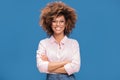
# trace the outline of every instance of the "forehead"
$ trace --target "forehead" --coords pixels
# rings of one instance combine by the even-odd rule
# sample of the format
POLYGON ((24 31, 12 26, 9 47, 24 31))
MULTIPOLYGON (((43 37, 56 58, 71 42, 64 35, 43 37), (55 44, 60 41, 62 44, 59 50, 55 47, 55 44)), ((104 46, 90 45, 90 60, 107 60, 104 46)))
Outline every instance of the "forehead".
POLYGON ((53 19, 55 20, 65 20, 65 18, 62 14, 61 16, 58 16, 53 19))

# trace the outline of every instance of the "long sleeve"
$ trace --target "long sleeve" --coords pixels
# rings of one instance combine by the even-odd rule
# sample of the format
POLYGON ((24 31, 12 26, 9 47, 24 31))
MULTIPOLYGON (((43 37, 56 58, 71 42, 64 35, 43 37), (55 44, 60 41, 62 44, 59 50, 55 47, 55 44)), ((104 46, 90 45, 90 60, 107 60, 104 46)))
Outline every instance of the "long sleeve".
POLYGON ((64 66, 65 69, 69 76, 70 75, 74 73, 79 71, 80 69, 81 62, 80 55, 80 50, 78 42, 75 40, 74 45, 73 49, 74 47, 74 52, 73 50, 74 54, 72 58, 72 62, 65 65, 64 66))
POLYGON ((36 57, 37 63, 37 67, 39 71, 44 73, 48 73, 48 63, 50 62, 46 61, 43 61, 41 58, 41 54, 46 54, 45 47, 42 43, 43 42, 40 42, 38 48, 36 57))

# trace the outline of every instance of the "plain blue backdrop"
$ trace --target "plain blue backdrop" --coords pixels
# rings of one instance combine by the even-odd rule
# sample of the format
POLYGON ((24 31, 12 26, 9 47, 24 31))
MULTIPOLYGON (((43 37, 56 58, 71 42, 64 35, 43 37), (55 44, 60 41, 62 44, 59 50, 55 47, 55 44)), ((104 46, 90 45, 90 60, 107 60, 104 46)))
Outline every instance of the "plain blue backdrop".
MULTIPOLYGON (((75 9, 77 13, 78 17, 77 24, 76 22, 76 27, 73 32, 72 32, 70 37, 77 39, 80 45, 81 53, 81 58, 82 62, 80 72, 75 74, 77 80, 120 80, 120 0, 61 0, 64 2, 75 9)), ((46 37, 46 34, 39 25, 39 21, 40 9, 42 9, 48 2, 55 1, 53 0, 0 0, 0 80, 45 80, 45 74, 39 72, 36 66, 36 51, 38 47, 38 44, 40 40, 46 37)))

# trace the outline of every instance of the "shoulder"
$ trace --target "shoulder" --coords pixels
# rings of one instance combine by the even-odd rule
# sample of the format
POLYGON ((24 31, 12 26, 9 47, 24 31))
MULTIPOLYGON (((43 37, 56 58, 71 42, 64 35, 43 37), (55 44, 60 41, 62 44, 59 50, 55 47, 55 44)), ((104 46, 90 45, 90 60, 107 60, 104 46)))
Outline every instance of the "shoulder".
POLYGON ((70 44, 73 46, 79 46, 79 42, 75 39, 71 38, 68 38, 69 45, 70 44))
POLYGON ((40 43, 44 43, 48 41, 50 39, 48 38, 43 38, 45 39, 41 39, 40 42, 40 43))
POLYGON ((39 42, 39 45, 47 45, 45 44, 49 43, 49 38, 43 38, 45 39, 41 39, 39 42))
POLYGON ((77 40, 72 38, 68 38, 68 42, 69 41, 72 43, 77 43, 78 45, 78 41, 77 40))

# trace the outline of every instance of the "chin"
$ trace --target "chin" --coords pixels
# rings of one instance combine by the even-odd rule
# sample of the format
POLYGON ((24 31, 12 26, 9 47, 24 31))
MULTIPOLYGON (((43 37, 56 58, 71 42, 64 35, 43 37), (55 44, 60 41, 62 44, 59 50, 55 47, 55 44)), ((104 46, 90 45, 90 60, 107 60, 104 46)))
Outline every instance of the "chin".
POLYGON ((60 32, 56 32, 53 34, 59 35, 63 33, 60 32))

